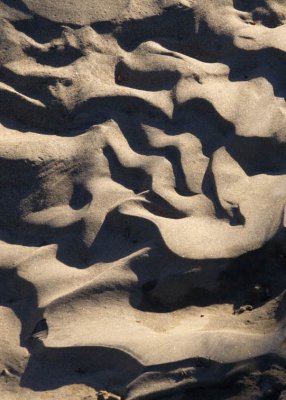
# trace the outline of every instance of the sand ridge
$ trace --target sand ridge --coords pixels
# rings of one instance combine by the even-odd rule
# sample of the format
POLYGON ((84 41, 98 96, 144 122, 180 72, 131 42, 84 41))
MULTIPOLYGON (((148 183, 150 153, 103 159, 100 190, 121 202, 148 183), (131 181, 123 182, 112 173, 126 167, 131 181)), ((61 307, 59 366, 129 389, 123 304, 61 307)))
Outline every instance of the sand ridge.
POLYGON ((285 388, 286 182, 285 30, 286 4, 277 0, 199 0, 163 0, 77 1, 1 0, 0 5, 0 305, 1 330, 0 347, 0 399, 119 399, 133 400, 164 398, 172 400, 199 398, 279 398, 285 388))

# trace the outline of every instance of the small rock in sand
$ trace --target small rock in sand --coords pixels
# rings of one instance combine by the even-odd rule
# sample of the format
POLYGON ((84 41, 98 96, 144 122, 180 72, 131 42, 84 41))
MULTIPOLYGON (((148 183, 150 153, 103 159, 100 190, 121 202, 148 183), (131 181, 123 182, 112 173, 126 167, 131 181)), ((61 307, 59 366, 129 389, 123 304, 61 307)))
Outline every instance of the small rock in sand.
POLYGON ((234 314, 241 314, 245 312, 246 311, 251 311, 253 310, 253 306, 249 305, 244 305, 245 306, 241 306, 239 309, 235 310, 234 309, 234 314))
POLYGON ((98 400, 121 400, 121 397, 114 394, 110 393, 106 391, 102 391, 98 392, 98 400))

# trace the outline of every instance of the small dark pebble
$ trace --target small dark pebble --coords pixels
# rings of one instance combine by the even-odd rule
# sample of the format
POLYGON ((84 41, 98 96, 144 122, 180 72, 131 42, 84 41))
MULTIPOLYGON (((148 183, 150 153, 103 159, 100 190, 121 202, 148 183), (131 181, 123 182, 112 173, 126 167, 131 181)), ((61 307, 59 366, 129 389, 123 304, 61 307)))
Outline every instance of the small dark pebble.
POLYGON ((251 311, 253 310, 253 306, 249 305, 246 305, 242 306, 238 309, 234 310, 234 312, 232 313, 237 314, 241 314, 245 312, 246 311, 251 311))

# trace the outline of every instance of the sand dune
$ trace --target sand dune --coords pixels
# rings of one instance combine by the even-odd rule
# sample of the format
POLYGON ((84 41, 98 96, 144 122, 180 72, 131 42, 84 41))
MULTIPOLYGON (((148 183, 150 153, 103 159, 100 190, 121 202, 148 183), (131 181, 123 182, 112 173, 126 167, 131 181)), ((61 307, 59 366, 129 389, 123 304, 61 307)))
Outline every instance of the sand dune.
POLYGON ((33 399, 127 399, 283 399, 286 394, 285 352, 286 268, 286 74, 286 2, 279 0, 154 0, 80 1, 0 0, 0 297, 0 400, 33 399))

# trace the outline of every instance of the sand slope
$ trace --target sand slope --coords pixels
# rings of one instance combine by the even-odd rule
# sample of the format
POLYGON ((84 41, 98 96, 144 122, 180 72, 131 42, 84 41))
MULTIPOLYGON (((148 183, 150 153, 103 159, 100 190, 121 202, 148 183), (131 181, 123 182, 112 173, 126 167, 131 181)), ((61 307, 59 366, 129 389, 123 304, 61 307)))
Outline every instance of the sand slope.
POLYGON ((0 254, 0 399, 157 399, 233 399, 282 398, 286 386, 285 361, 286 259, 286 41, 286 3, 278 0, 156 0, 80 1, 1 0, 0 5, 0 254))

